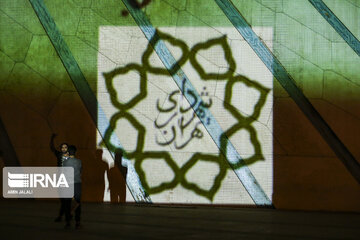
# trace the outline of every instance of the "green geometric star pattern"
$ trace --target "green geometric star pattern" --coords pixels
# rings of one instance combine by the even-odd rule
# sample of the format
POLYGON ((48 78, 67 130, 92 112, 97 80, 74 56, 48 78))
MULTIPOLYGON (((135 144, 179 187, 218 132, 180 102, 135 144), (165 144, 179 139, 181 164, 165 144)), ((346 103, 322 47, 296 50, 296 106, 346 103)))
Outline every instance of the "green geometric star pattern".
MULTIPOLYGON (((235 75, 236 63, 232 56, 231 50, 224 36, 196 44, 190 50, 184 41, 175 38, 170 35, 157 30, 160 39, 178 47, 182 50, 182 55, 175 65, 170 69, 155 67, 151 66, 150 61, 150 56, 155 53, 150 42, 142 57, 142 65, 132 63, 103 74, 112 104, 120 111, 112 115, 110 121, 110 125, 105 134, 104 140, 110 148, 111 151, 122 151, 127 158, 135 161, 135 169, 146 191, 150 194, 160 193, 174 188, 179 184, 186 189, 191 191, 212 201, 215 195, 220 188, 228 170, 241 168, 244 164, 248 165, 264 159, 256 131, 252 123, 258 119, 267 97, 270 90, 260 84, 241 75, 235 75), (224 107, 232 116, 236 118, 237 122, 224 132, 221 136, 221 146, 218 155, 195 153, 190 157, 182 167, 179 167, 172 158, 169 152, 163 151, 143 151, 145 138, 146 129, 128 110, 135 106, 147 96, 147 72, 160 75, 172 75, 188 61, 188 60, 204 81, 211 80, 222 81, 226 81, 224 107), (254 150, 254 155, 238 161, 231 166, 225 158, 227 146, 229 142, 229 138, 241 130, 248 131, 254 150), (225 58, 228 63, 228 70, 224 73, 207 73, 201 65, 196 59, 196 55, 199 50, 207 49, 218 44, 223 49, 225 58), (254 89, 260 93, 260 97, 255 105, 253 112, 250 116, 245 116, 235 107, 231 103, 233 92, 233 85, 240 82, 249 87, 254 89), (125 118, 138 132, 136 149, 132 152, 127 152, 123 149, 115 147, 111 142, 111 137, 119 119, 125 118), (219 167, 219 170, 210 189, 203 189, 196 184, 188 181, 186 177, 187 172, 201 161, 216 163, 219 167), (140 75, 140 92, 131 99, 126 102, 120 102, 117 97, 117 93, 114 87, 116 76, 120 76, 130 71, 137 71, 140 75), (163 159, 173 172, 174 176, 172 180, 154 187, 150 187, 144 170, 142 164, 146 158, 155 161, 163 159)), ((152 39, 156 43, 159 39, 152 39)))

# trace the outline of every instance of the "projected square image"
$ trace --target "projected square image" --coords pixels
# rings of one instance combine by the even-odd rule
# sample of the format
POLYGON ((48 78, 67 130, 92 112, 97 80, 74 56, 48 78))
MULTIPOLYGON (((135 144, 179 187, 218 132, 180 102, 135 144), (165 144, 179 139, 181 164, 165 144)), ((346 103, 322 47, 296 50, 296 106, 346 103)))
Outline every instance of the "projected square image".
MULTIPOLYGON (((134 202, 132 190, 137 183, 155 203, 223 204, 254 204, 253 200, 237 176, 244 173, 243 168, 248 168, 266 195, 271 199, 273 188, 273 76, 251 48, 234 28, 184 27, 163 27, 156 30, 160 38, 177 63, 168 65, 161 61, 162 56, 157 53, 138 27, 102 26, 99 30, 98 74, 97 95, 99 103, 99 116, 105 116, 98 119, 98 128, 106 128, 104 138, 97 137, 98 148, 103 149, 103 158, 112 170, 116 165, 110 152, 123 152, 123 165, 127 166, 127 187, 126 202, 134 202), (184 73, 177 85, 174 76, 182 71, 184 73)), ((271 28, 254 28, 271 49, 273 32, 271 28)), ((106 172, 104 201, 112 200, 111 192, 107 190, 111 183, 106 172)))

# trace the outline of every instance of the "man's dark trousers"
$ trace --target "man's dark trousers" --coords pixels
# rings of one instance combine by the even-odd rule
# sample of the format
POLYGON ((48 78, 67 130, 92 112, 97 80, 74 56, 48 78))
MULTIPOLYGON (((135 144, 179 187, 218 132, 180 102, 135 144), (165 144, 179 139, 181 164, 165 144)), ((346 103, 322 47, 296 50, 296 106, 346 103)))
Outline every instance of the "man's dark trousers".
MULTIPOLYGON (((74 198, 76 202, 78 205, 76 209, 75 210, 75 220, 76 222, 80 222, 81 208, 81 182, 79 183, 74 183, 74 198)), ((72 199, 68 198, 69 199, 65 199, 65 212, 66 222, 69 223, 71 219, 71 203, 72 199)))

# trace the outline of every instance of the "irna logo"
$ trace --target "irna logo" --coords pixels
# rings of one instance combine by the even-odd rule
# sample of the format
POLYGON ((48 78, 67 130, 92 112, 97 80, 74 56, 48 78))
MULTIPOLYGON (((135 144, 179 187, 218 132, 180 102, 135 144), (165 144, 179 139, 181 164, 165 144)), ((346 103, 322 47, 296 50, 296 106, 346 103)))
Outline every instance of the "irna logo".
POLYGON ((62 173, 57 177, 58 174, 54 173, 52 175, 46 173, 26 174, 12 173, 8 172, 8 186, 12 188, 32 188, 41 187, 46 188, 50 186, 54 188, 64 187, 69 189, 69 185, 64 174, 62 173))

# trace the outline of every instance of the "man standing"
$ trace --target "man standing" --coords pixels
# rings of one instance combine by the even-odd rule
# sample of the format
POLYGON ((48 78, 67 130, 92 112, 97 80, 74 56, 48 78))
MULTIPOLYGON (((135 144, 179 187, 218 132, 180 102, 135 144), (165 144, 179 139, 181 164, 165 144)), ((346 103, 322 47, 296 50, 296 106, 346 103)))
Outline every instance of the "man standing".
MULTIPOLYGON (((56 134, 52 134, 50 142, 50 148, 51 150, 54 154, 57 159, 57 165, 58 167, 62 167, 63 166, 63 162, 69 157, 68 150, 68 145, 69 144, 65 143, 60 144, 60 151, 58 151, 55 147, 54 140, 57 135, 56 134)), ((60 222, 65 212, 65 206, 64 199, 62 198, 60 198, 61 204, 58 217, 55 220, 55 222, 60 222)))
POLYGON ((68 154, 68 145, 69 144, 65 143, 60 144, 60 151, 58 151, 55 147, 54 140, 57 135, 56 134, 52 134, 50 142, 50 148, 52 152, 53 152, 57 159, 57 166, 60 167, 61 167, 63 162, 67 159, 69 155, 68 154))
MULTIPOLYGON (((76 202, 75 210, 75 214, 76 228, 80 228, 81 201, 81 182, 82 164, 80 159, 75 158, 75 155, 77 150, 75 146, 71 145, 68 147, 69 157, 63 164, 64 167, 73 167, 74 171, 74 198, 76 202)), ((71 203, 72 199, 65 199, 65 213, 66 223, 65 227, 68 228, 70 227, 71 213, 71 203)))

